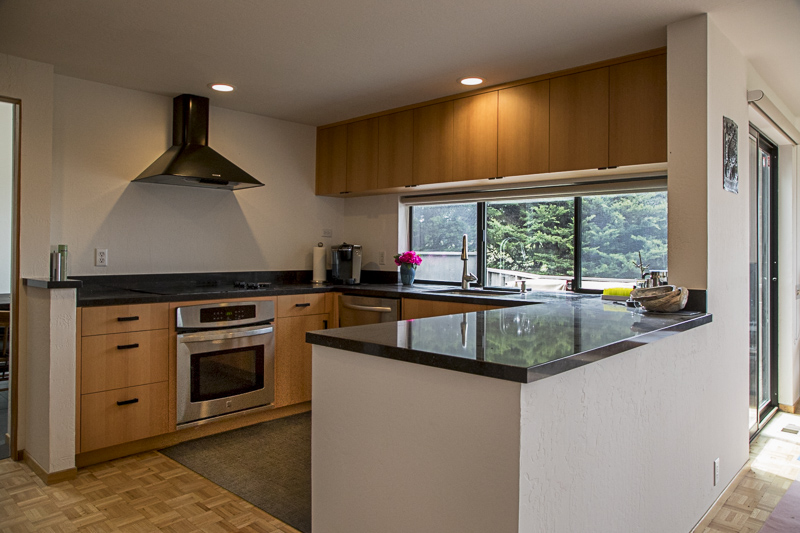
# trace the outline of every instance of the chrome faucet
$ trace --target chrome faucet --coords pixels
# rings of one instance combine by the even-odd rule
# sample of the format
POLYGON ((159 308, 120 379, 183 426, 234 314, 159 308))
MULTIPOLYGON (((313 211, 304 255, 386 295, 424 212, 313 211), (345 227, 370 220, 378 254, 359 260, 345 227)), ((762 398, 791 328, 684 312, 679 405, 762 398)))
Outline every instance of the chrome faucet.
POLYGON ((463 269, 461 285, 462 285, 462 290, 468 290, 470 282, 477 281, 477 277, 473 274, 468 272, 468 265, 467 242, 467 234, 463 234, 462 246, 461 259, 463 262, 463 269))

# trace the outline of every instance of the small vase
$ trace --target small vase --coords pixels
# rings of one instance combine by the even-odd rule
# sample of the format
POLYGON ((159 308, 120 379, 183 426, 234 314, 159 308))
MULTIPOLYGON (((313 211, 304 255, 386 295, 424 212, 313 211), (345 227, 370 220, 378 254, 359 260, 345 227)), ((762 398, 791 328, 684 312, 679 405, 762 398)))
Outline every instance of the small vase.
POLYGON ((405 263, 400 266, 400 273, 401 281, 403 285, 413 285, 414 281, 416 269, 409 263, 405 263))

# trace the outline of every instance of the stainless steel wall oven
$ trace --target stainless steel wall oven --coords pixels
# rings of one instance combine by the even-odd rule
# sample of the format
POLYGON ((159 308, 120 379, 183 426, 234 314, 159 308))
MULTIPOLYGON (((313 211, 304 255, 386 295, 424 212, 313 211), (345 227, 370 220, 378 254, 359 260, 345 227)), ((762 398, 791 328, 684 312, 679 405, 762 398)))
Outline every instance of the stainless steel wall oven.
POLYGON ((274 406, 274 301, 269 301, 241 302, 206 304, 180 307, 176 309, 177 347, 177 423, 179 427, 194 424, 206 419, 257 407, 274 406))

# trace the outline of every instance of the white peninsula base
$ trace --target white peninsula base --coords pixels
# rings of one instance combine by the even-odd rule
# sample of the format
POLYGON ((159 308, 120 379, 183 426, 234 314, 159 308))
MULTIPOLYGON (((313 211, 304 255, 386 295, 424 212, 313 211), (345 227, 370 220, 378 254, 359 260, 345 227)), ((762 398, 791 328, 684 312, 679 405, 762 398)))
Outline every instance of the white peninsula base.
POLYGON ((312 520, 314 533, 430 533, 689 532, 742 465, 731 465, 719 486, 713 487, 713 450, 708 450, 707 469, 698 467, 688 449, 697 445, 693 434, 714 415, 697 411, 703 399, 702 382, 691 359, 700 355, 690 347, 699 330, 692 330, 537 382, 523 384, 314 345, 313 350, 312 469, 312 520))

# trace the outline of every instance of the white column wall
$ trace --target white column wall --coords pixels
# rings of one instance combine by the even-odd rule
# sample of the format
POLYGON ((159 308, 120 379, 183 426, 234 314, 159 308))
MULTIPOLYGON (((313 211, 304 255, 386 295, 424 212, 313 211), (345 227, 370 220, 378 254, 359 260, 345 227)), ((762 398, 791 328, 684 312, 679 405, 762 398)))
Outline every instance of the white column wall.
POLYGON ((29 297, 28 314, 29 340, 27 390, 32 392, 28 397, 29 415, 26 420, 26 432, 29 438, 26 451, 48 474, 75 468, 76 324, 75 289, 45 289, 28 287, 29 297))

